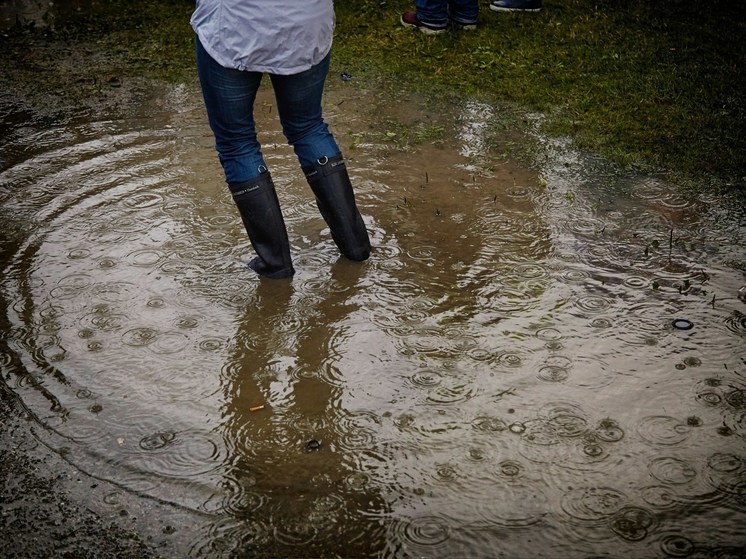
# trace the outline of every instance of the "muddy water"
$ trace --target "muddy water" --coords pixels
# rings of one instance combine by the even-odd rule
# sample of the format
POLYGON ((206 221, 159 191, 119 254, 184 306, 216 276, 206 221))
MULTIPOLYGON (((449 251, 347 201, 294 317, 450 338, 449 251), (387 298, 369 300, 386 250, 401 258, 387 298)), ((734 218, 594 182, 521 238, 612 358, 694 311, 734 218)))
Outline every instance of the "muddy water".
POLYGON ((267 158, 285 211, 297 273, 291 282, 260 281, 243 265, 251 251, 221 175, 197 92, 177 87, 123 118, 44 121, 9 110, 4 113, 0 176, 3 322, 0 359, 3 381, 22 398, 35 420, 38 439, 80 469, 120 487, 105 499, 114 508, 124 492, 173 503, 201 514, 202 524, 176 527, 195 557, 272 556, 305 557, 588 557, 721 557, 744 553, 746 512, 746 303, 739 296, 745 265, 743 218, 722 210, 716 200, 687 199, 655 177, 622 176, 558 143, 544 141, 538 170, 523 169, 487 147, 493 108, 468 102, 451 117, 432 116, 415 99, 392 102, 349 83, 332 89, 326 99, 328 119, 343 147, 375 252, 363 266, 341 261, 277 123, 270 91, 261 92, 257 111, 267 158), (401 146, 386 120, 421 131, 444 128, 443 142, 401 146), (691 329, 673 328, 676 319, 691 321, 691 329))

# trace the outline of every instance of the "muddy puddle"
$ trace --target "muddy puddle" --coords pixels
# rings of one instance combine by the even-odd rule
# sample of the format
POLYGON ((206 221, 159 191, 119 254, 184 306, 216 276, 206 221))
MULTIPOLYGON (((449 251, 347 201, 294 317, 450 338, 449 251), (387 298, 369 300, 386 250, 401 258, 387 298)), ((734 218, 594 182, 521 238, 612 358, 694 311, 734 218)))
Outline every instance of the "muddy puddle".
POLYGON ((617 174, 603 163, 541 138, 541 156, 533 169, 513 163, 487 146, 495 109, 473 102, 443 117, 428 113, 415 98, 392 103, 352 82, 332 87, 326 99, 327 118, 343 148, 374 247, 373 257, 362 266, 340 260, 294 157, 280 133, 269 89, 261 92, 257 111, 262 139, 288 225, 296 274, 291 282, 260 281, 243 264, 252 253, 223 180, 197 90, 176 86, 123 119, 42 120, 5 109, 0 160, 3 337, 0 343, 1 378, 33 414, 36 437, 80 470, 117 486, 102 505, 115 508, 124 494, 170 503, 197 513, 195 524, 174 528, 191 557, 279 556, 294 557, 715 557, 734 556, 746 550, 746 321, 744 217, 724 210, 716 199, 687 199, 658 177, 617 174), (440 141, 403 144, 396 140, 404 130, 441 131, 440 141), (403 123, 397 131, 379 125, 388 118, 403 123))

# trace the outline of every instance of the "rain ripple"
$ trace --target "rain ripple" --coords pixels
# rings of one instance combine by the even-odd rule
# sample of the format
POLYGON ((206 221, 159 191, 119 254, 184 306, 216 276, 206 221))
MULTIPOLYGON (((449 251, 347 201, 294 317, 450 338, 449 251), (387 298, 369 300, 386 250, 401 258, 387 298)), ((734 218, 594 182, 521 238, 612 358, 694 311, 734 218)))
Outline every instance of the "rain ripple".
POLYGON ((506 527, 524 527, 537 524, 548 514, 549 506, 549 501, 545 493, 537 485, 524 485, 519 482, 506 484, 501 490, 499 499, 490 497, 476 500, 475 507, 482 520, 489 525, 496 525, 506 527))
POLYGON ((648 510, 644 508, 633 506, 629 506, 621 509, 609 520, 609 526, 613 532, 623 539, 629 541, 640 541, 646 538, 655 528, 657 524, 655 516, 648 510))
POLYGON ((410 376, 409 379, 412 385, 418 388, 428 389, 436 386, 440 384, 442 380, 441 376, 438 372, 429 370, 422 370, 424 371, 419 371, 410 376))
POLYGON ((407 355, 420 355, 436 359, 443 359, 458 358, 478 345, 476 338, 460 331, 452 329, 443 330, 436 328, 425 327, 421 328, 403 329, 397 327, 396 331, 400 336, 396 341, 402 352, 407 355))
POLYGON ((476 417, 472 422, 472 426, 479 431, 486 432, 500 432, 508 430, 508 424, 500 418, 489 416, 476 417))
POLYGON ((637 430, 641 437, 647 442, 651 444, 664 445, 676 445, 681 443, 687 439, 691 432, 691 426, 684 422, 676 418, 668 416, 648 416, 641 419, 638 423, 637 430))
POLYGON ((186 479, 198 479, 208 473, 221 467, 226 456, 222 439, 213 433, 196 430, 178 431, 157 431, 144 436, 139 440, 138 445, 143 454, 133 460, 146 470, 167 478, 186 479))
POLYGON ((414 553, 418 556, 424 555, 429 556, 436 554, 451 537, 451 529, 449 521, 439 516, 433 515, 427 515, 408 519, 403 519, 392 522, 389 536, 392 540, 398 542, 400 547, 407 553, 414 553))
POLYGON ((606 297, 594 295, 585 295, 576 298, 574 301, 575 306, 582 311, 589 314, 601 314, 607 311, 611 306, 611 301, 606 297))
POLYGON ((432 404, 447 405, 462 403, 474 397, 477 393, 477 388, 473 383, 461 378, 448 378, 447 381, 430 390, 427 396, 427 401, 432 404))
POLYGON ((226 513, 239 518, 257 517, 255 513, 267 506, 268 497, 256 488, 256 480, 247 475, 231 471, 223 478, 221 491, 203 504, 201 508, 212 513, 226 513))
POLYGON ((665 485, 651 485, 641 489, 640 492, 642 500, 647 504, 656 509, 664 510, 676 507, 680 502, 677 494, 672 487, 665 485))
POLYGON ((607 487, 591 487, 571 490, 564 494, 561 500, 561 507, 564 513, 568 515, 574 521, 592 522, 607 519, 613 515, 629 502, 629 498, 621 491, 607 487))
POLYGON ((271 539, 271 532, 266 523, 259 519, 249 519, 241 517, 223 516, 217 518, 200 531, 191 546, 189 552, 189 557, 231 558, 251 550, 265 548, 271 539))
POLYGON ((696 469, 684 460, 678 458, 667 456, 663 456, 652 459, 648 465, 648 469, 651 475, 657 480, 665 484, 678 485, 686 484, 692 481, 697 475, 696 469))
POLYGON ((695 548, 693 542, 687 538, 678 534, 673 535, 666 535, 660 538, 660 547, 664 554, 669 557, 687 557, 691 556, 695 548))
POLYGON ((376 440, 376 433, 380 430, 381 420, 379 416, 373 412, 363 411, 351 412, 340 417, 334 424, 335 431, 338 438, 339 446, 344 449, 357 451, 364 450, 369 450, 373 448, 376 440))
POLYGON ((526 263, 515 266, 510 273, 518 278, 522 279, 531 280, 548 277, 548 270, 542 265, 535 263, 526 263))
POLYGON ((616 327, 614 334, 622 341, 633 346, 642 345, 655 345, 669 329, 669 323, 664 317, 675 315, 676 308, 668 304, 663 304, 659 301, 647 301, 630 306, 621 318, 617 320, 616 327))
POLYGON ((734 310, 731 314, 726 317, 724 321, 728 330, 735 334, 746 337, 746 315, 734 310))
POLYGON ((729 494, 734 494, 742 497, 746 495, 746 459, 742 456, 736 454, 726 453, 715 453, 707 460, 706 477, 707 481, 715 488, 729 494))

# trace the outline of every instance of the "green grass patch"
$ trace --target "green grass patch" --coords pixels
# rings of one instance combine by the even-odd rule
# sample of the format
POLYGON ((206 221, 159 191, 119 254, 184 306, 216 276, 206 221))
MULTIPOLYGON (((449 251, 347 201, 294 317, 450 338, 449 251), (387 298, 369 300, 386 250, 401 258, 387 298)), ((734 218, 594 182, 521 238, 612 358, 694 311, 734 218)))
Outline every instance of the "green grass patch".
POLYGON ((610 0, 547 0, 541 13, 493 13, 482 4, 477 32, 452 31, 434 38, 400 26, 398 20, 401 10, 412 8, 409 2, 337 2, 338 30, 335 55, 340 64, 410 88, 519 104, 527 109, 546 112, 545 131, 550 134, 571 136, 580 147, 608 156, 616 162, 674 171, 690 176, 713 175, 729 181, 743 181, 746 146, 744 127, 744 90, 743 69, 746 58, 746 6, 739 1, 657 0, 632 1, 610 0))

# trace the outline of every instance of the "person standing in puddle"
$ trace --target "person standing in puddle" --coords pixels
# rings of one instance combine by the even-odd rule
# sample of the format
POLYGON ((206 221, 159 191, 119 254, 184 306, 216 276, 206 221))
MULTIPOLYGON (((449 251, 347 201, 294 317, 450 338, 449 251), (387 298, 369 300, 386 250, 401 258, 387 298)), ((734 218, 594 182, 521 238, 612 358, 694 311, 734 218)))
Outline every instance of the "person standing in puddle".
POLYGON ((258 142, 253 113, 254 101, 264 73, 270 75, 283 133, 292 146, 315 197, 320 213, 327 223, 334 241, 342 254, 350 260, 365 261, 370 255, 370 242, 366 228, 355 202, 354 194, 341 151, 323 118, 321 103, 325 81, 329 68, 335 18, 332 0, 277 0, 270 2, 258 0, 197 0, 190 23, 197 36, 197 68, 209 123, 215 137, 217 150, 227 183, 256 255, 248 266, 262 276, 275 279, 291 277, 294 273, 287 231, 274 185, 258 142))

